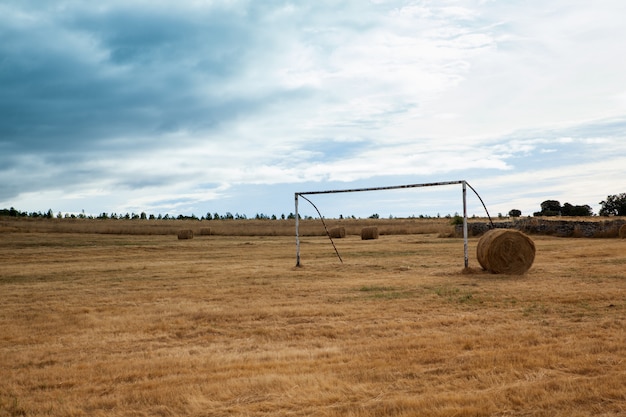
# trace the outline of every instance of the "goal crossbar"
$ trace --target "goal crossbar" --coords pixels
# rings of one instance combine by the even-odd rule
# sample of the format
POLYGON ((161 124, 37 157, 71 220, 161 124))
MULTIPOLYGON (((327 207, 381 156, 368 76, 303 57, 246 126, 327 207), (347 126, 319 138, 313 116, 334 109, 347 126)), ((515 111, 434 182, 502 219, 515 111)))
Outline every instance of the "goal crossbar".
POLYGON ((299 200, 299 196, 319 194, 325 194, 372 191, 377 191, 408 188, 412 188, 438 186, 461 184, 462 188, 463 214, 463 228, 464 250, 464 265, 466 269, 469 263, 468 256, 468 240, 467 217, 467 209, 466 196, 468 183, 464 180, 459 180, 455 181, 451 181, 427 183, 414 184, 390 186, 361 188, 317 191, 295 192, 295 223, 296 245, 296 266, 300 268, 300 248, 299 225, 299 215, 298 210, 299 200))

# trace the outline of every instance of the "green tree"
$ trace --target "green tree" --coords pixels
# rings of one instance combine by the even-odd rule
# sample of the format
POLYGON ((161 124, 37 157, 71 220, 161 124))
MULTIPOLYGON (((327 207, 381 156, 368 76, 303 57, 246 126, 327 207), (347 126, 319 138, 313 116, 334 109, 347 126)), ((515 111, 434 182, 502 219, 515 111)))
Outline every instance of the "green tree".
POLYGON ((509 217, 520 217, 522 213, 520 210, 516 209, 513 209, 508 212, 509 217))
POLYGON ((566 202, 563 206, 561 212, 563 216, 591 216, 593 213, 592 208, 588 205, 573 205, 566 202))
POLYGON ((560 214, 561 210, 561 206, 559 201, 555 200, 547 200, 541 203, 541 212, 546 216, 555 216, 560 214))
POLYGON ((626 193, 622 193, 618 195, 609 195, 606 200, 600 202, 601 208, 598 215, 605 216, 626 216, 626 193))

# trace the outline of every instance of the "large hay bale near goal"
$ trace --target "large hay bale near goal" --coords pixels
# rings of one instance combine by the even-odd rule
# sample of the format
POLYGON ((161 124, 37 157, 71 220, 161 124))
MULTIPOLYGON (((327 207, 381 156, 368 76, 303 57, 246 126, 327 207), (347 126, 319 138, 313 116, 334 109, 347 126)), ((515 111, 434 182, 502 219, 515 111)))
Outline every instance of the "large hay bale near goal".
POLYGON ((332 228, 329 230, 329 234, 331 238, 345 238, 346 234, 345 227, 341 226, 340 227, 336 227, 332 228))
POLYGON ((178 238, 179 240, 188 239, 193 239, 193 231, 190 229, 183 229, 178 232, 178 238))
POLYGON ((211 235, 211 229, 207 227, 205 227, 200 229, 199 234, 202 236, 206 236, 211 235))
POLYGON ((485 270, 498 274, 504 274, 521 275, 527 272, 533 264, 536 250, 534 243, 528 236, 521 232, 516 230, 500 229, 492 229, 484 234, 479 240, 477 247, 477 257, 480 264, 485 270))
POLYGON ((626 237, 626 224, 625 224, 621 226, 619 230, 619 237, 623 239, 625 239, 626 237))
POLYGON ((367 240, 378 239, 379 235, 378 228, 375 226, 369 226, 371 227, 366 227, 362 228, 361 233, 361 239, 363 240, 367 240))

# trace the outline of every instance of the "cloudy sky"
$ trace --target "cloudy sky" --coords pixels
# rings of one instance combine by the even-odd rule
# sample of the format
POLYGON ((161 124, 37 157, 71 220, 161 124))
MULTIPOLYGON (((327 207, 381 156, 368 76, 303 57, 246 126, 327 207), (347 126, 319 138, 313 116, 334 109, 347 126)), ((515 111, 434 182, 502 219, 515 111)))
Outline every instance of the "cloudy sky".
MULTIPOLYGON (((526 215, 539 210, 541 201, 554 199, 576 205, 589 204, 596 214, 607 195, 626 192, 626 62, 624 58, 626 2, 619 0, 505 0, 413 1, 387 0, 307 1, 265 0, 111 0, 104 2, 78 1, 0 0, 0 208, 94 214, 105 212, 201 215, 206 213, 275 214, 294 212, 294 192, 466 180, 480 193, 492 215, 519 208, 526 215)), ((311 197, 325 217, 379 214, 383 217, 462 212, 460 185, 435 188, 311 197)), ((478 198, 468 195, 469 214, 483 215, 478 198)), ((302 203, 303 214, 316 212, 302 203)))

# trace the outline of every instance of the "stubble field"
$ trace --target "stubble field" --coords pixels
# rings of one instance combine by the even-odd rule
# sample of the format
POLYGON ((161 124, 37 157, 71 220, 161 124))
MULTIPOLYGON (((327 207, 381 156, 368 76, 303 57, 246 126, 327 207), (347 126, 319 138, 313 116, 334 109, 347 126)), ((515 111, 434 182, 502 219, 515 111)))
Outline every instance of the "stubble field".
POLYGON ((180 241, 171 235, 135 235, 7 232, 0 235, 0 416, 597 416, 626 415, 626 239, 574 239, 532 236, 538 251, 533 266, 525 276, 492 275, 481 271, 475 257, 477 238, 470 239, 470 271, 463 272, 463 241, 458 238, 439 238, 437 233, 382 235, 379 240, 363 241, 356 234, 335 241, 344 263, 340 263, 326 237, 302 236, 302 268, 296 268, 294 236, 203 236, 180 241))

